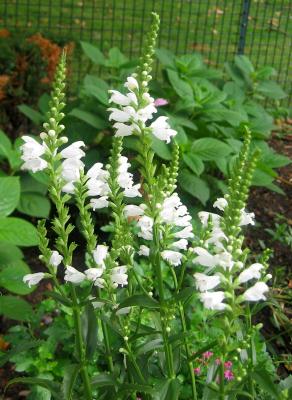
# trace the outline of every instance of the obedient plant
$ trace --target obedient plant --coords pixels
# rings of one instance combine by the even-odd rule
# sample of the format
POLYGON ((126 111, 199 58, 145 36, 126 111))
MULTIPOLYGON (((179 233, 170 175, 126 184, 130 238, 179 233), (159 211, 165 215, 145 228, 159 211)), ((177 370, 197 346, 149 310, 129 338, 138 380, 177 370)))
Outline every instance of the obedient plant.
MULTIPOLYGON (((81 140, 66 147, 67 138, 62 136, 65 101, 65 55, 63 55, 57 70, 52 92, 48 119, 40 136, 42 142, 25 136, 22 148, 23 168, 33 172, 45 171, 49 178, 49 193, 56 210, 51 226, 43 220, 38 224, 40 256, 48 271, 25 276, 24 280, 29 286, 36 285, 43 279, 51 278, 54 288, 51 295, 69 311, 74 319, 76 350, 72 357, 72 371, 63 384, 64 398, 101 399, 212 399, 257 398, 257 373, 262 369, 266 358, 257 359, 256 352, 261 347, 258 332, 261 324, 253 326, 254 303, 265 299, 268 291, 267 281, 270 277, 267 273, 268 254, 264 253, 260 260, 254 260, 243 245, 243 226, 254 223, 254 215, 245 210, 249 187, 259 153, 250 151, 250 133, 247 127, 243 127, 245 141, 234 167, 226 196, 217 200, 213 205, 220 213, 199 212, 202 225, 200 232, 193 232, 191 216, 176 191, 177 178, 179 167, 179 149, 175 142, 176 131, 171 128, 165 116, 156 117, 155 100, 148 94, 154 48, 159 26, 159 17, 153 13, 153 21, 138 68, 126 81, 123 92, 110 90, 109 118, 115 129, 110 157, 107 166, 97 162, 87 170, 82 160, 85 147, 81 140), (70 213, 74 203, 78 207, 82 231, 87 244, 83 263, 76 255, 76 245, 69 237, 74 229, 70 213), (170 163, 158 169, 151 146, 153 137, 171 144, 173 155, 170 163), (110 234, 106 243, 98 237, 95 231, 93 214, 97 216, 102 208, 109 208, 111 217, 109 228, 110 234), (131 135, 137 138, 137 154, 131 155, 138 169, 130 173, 131 164, 123 152, 123 137, 131 135), (55 242, 51 240, 52 234, 47 234, 47 229, 53 229, 55 242)), ((45 379, 35 379, 35 383, 50 388, 54 398, 61 398, 58 386, 45 379)), ((79 245, 79 254, 84 250, 79 245)))

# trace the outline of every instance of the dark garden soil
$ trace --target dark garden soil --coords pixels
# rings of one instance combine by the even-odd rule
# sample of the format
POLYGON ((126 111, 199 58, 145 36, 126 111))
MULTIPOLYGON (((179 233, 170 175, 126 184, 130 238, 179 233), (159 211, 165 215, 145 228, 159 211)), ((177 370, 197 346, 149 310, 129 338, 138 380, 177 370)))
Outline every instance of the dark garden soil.
MULTIPOLYGON (((255 212, 257 225, 249 230, 246 239, 246 244, 255 254, 259 254, 263 249, 267 247, 273 250, 270 262, 271 273, 275 274, 276 268, 278 277, 275 287, 275 293, 279 303, 279 307, 266 307, 261 314, 258 322, 263 322, 262 332, 268 342, 268 348, 282 360, 288 358, 291 353, 291 332, 292 308, 291 293, 289 298, 289 291, 292 287, 292 260, 291 247, 278 240, 274 241, 266 229, 275 229, 275 222, 278 214, 285 216, 285 222, 288 226, 292 226, 292 164, 280 169, 277 183, 286 194, 285 196, 262 188, 252 188, 247 210, 255 212)), ((287 128, 288 134, 283 137, 278 137, 275 133, 269 144, 278 152, 292 158, 292 121, 288 121, 287 128)), ((24 386, 15 385, 8 390, 3 400, 24 400, 30 392, 24 386)), ((51 289, 49 282, 44 282, 30 295, 25 297, 33 304, 38 304, 44 297, 44 292, 51 289)), ((8 380, 17 376, 12 365, 8 364, 4 368, 0 368, 0 388, 4 387, 8 380)), ((26 258, 33 271, 40 271, 41 269, 36 249, 31 249, 26 253, 26 258)), ((2 319, 1 323, 0 339, 0 348, 9 350, 9 344, 4 343, 1 333, 4 334, 13 322, 2 319)), ((292 364, 287 361, 279 364, 278 373, 285 378, 292 370, 292 364)))

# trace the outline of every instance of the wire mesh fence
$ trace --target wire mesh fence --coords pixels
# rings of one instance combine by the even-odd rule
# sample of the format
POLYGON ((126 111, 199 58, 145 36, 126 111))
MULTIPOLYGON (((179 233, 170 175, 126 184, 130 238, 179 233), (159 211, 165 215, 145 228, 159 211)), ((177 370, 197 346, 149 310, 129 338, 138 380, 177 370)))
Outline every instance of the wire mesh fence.
MULTIPOLYGON (((291 69, 292 51, 292 0, 122 0, 0 0, 0 27, 23 32, 27 34, 38 32, 57 36, 69 40, 94 42, 101 50, 106 51, 113 46, 117 46, 130 57, 138 55, 143 44, 143 35, 150 25, 150 13, 154 10, 160 14, 162 24, 158 46, 167 48, 179 54, 195 51, 202 53, 208 64, 213 66, 220 65, 234 57, 236 53, 247 54, 256 66, 271 65, 278 71, 278 80, 289 94, 289 100, 292 100, 292 73, 291 69)), ((82 63, 76 63, 76 72, 82 73, 82 63)))

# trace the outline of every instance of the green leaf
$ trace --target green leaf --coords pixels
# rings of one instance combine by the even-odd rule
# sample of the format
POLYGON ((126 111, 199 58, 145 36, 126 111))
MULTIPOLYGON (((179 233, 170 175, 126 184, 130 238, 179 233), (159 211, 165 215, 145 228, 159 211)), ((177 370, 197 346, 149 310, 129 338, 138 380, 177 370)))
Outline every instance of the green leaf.
POLYGON ((95 356, 94 355, 97 345, 98 329, 97 320, 94 309, 91 303, 88 303, 84 309, 84 311, 82 315, 82 334, 83 332, 84 343, 86 343, 86 353, 87 359, 91 359, 95 356))
POLYGON ((17 107, 19 110, 21 112, 27 117, 34 123, 37 125, 41 125, 42 122, 44 122, 44 116, 40 113, 32 108, 24 104, 18 106, 17 107))
POLYGON ((100 102, 106 106, 108 106, 109 102, 108 101, 108 93, 109 87, 107 83, 103 80, 93 75, 86 75, 84 81, 84 87, 86 94, 94 97, 100 101, 100 102))
POLYGON ((247 75, 248 75, 252 74, 255 70, 253 65, 247 56, 243 55, 236 55, 235 58, 235 65, 243 72, 247 75))
MULTIPOLYGON (((39 179, 36 179, 34 175, 26 174, 20 177, 21 193, 28 192, 36 192, 39 194, 46 195, 47 191, 47 185, 39 181, 39 179)), ((39 178, 39 175, 37 175, 37 178, 39 178)))
POLYGON ((23 254, 21 250, 16 246, 13 245, 0 243, 0 268, 1 270, 2 266, 16 260, 19 260, 23 258, 23 254))
POLYGON ((189 170, 183 169, 179 174, 179 176, 178 181, 182 189, 193 196, 201 201, 201 203, 205 205, 208 200, 210 196, 210 190, 206 182, 188 171, 189 170))
POLYGON ((174 296, 174 300, 184 302, 190 299, 190 297, 194 295, 195 293, 195 292, 193 287, 184 287, 179 293, 174 296))
POLYGON ((156 49, 155 52, 158 59, 163 66, 167 68, 175 68, 175 58, 174 54, 170 51, 166 49, 156 49))
POLYGON ((280 85, 273 81, 266 81, 259 83, 257 87, 256 86, 257 91, 270 98, 275 100, 279 100, 284 98, 288 96, 287 95, 281 87, 280 85))
POLYGON ((197 175, 201 175, 201 174, 204 170, 204 164, 200 157, 190 153, 186 153, 184 154, 183 155, 183 159, 186 165, 197 175))
POLYGON ((32 348, 37 347, 39 346, 41 342, 39 341, 35 341, 29 340, 31 341, 24 341, 20 343, 13 347, 13 348, 3 355, 0 356, 0 367, 1 367, 7 362, 15 355, 17 355, 32 348))
POLYGON ((154 152, 161 158, 165 160, 171 160, 172 158, 171 152, 170 152, 169 148, 165 142, 153 136, 152 137, 152 144, 151 146, 154 152))
POLYGON ((0 273, 0 286, 4 287, 7 290, 13 293, 21 295, 26 295, 30 293, 35 289, 28 287, 23 281, 23 277, 31 272, 29 267, 24 261, 20 260, 15 261, 8 263, 10 264, 3 265, 3 269, 0 273))
POLYGON ((1 177, 0 180, 0 217, 4 217, 12 213, 12 212, 16 207, 19 201, 20 193, 20 185, 18 177, 1 177))
POLYGON ((17 383, 21 383, 29 385, 37 385, 43 387, 47 389, 58 399, 60 398, 60 384, 54 382, 48 379, 39 378, 21 377, 10 380, 6 386, 5 390, 10 386, 17 383))
POLYGON ((30 320, 33 315, 33 311, 31 305, 24 300, 20 298, 8 295, 2 295, 4 296, 0 296, 0 315, 3 315, 8 318, 20 321, 26 321, 30 320))
POLYGON ((9 154, 12 149, 12 145, 10 140, 6 134, 0 129, 0 156, 5 156, 3 157, 9 158, 9 154))
POLYGON ((225 157, 230 154, 232 150, 231 147, 224 142, 220 140, 210 137, 206 137, 194 141, 192 145, 192 152, 203 160, 210 161, 225 157))
POLYGON ((121 67, 128 62, 128 58, 122 53, 121 52, 118 47, 114 47, 110 49, 108 55, 109 57, 107 61, 106 59, 106 66, 108 67, 115 68, 119 68, 121 67))
POLYGON ((65 400, 71 400, 72 398, 74 386, 80 370, 80 366, 78 365, 71 365, 67 367, 66 367, 64 372, 64 376, 62 384, 62 390, 64 397, 65 400))
POLYGON ((38 244, 38 234, 36 228, 30 223, 26 221, 19 218, 9 217, 0 218, 0 242, 2 242, 19 246, 33 246, 38 244))
POLYGON ((102 52, 95 46, 87 42, 82 41, 80 42, 82 49, 87 57, 95 64, 100 65, 105 65, 105 58, 102 52))
POLYGON ((257 370, 253 372, 252 376, 253 378, 261 388, 264 392, 268 393, 273 398, 278 399, 279 397, 279 392, 277 386, 273 381, 272 377, 271 376, 265 369, 266 368, 259 369, 261 368, 257 368, 257 370))
POLYGON ((117 381, 115 377, 111 374, 103 373, 101 373, 92 377, 91 383, 92 387, 96 387, 115 386, 117 383, 117 381))
POLYGON ((91 126, 99 130, 101 130, 107 127, 107 123, 102 119, 96 115, 92 113, 76 108, 74 108, 68 115, 72 116, 85 122, 91 126))
POLYGON ((156 300, 149 296, 143 295, 133 295, 121 302, 118 309, 131 306, 138 306, 146 308, 155 309, 159 308, 160 306, 158 302, 156 300))
POLYGON ((159 339, 154 339, 136 348, 135 353, 138 356, 143 355, 149 352, 154 351, 158 349, 163 348, 163 343, 162 339, 158 338, 159 339))
POLYGON ((58 302, 68 307, 72 307, 72 302, 67 298, 56 292, 52 291, 46 291, 44 294, 49 297, 51 297, 58 302))
POLYGON ((175 71, 169 69, 165 70, 167 71, 168 78, 173 88, 178 95, 179 96, 184 99, 187 98, 193 98, 193 91, 191 87, 187 82, 180 78, 179 74, 175 71))
POLYGON ((42 195, 38 193, 30 192, 23 192, 21 196, 20 201, 18 205, 17 210, 21 212, 30 216, 38 217, 42 218, 46 218, 49 216, 50 210, 50 202, 47 198, 42 195))

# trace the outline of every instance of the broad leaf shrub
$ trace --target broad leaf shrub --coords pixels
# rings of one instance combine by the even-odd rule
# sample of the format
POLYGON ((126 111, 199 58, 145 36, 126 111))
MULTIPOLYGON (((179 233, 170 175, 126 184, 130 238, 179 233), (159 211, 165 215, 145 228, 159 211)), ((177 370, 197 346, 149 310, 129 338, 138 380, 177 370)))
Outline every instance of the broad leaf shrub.
POLYGON ((168 164, 158 165, 152 146, 154 138, 168 145, 179 133, 170 127, 168 118, 164 116, 153 117, 157 111, 154 98, 149 94, 154 48, 159 26, 159 17, 153 13, 153 23, 139 64, 134 73, 126 79, 123 92, 110 90, 109 120, 113 125, 114 135, 107 165, 96 162, 87 169, 83 163, 85 143, 80 140, 64 147, 68 140, 63 134, 65 127, 63 123, 65 102, 65 55, 61 60, 53 87, 47 121, 41 134, 42 143, 26 138, 22 149, 25 168, 31 171, 44 171, 49 177, 49 194, 56 208, 56 213, 51 225, 42 220, 38 225, 40 257, 48 271, 25 275, 23 279, 29 287, 37 285, 42 279, 50 279, 54 288, 50 294, 60 305, 60 310, 65 311, 72 316, 75 335, 74 350, 70 358, 71 363, 61 383, 42 376, 17 378, 8 383, 22 382, 43 387, 51 393, 52 398, 113 399, 222 399, 260 398, 264 395, 279 399, 288 399, 292 381, 286 380, 277 385, 275 371, 260 334, 261 324, 254 325, 253 317, 264 305, 269 295, 268 253, 264 252, 257 261, 252 260, 248 249, 243 246, 243 226, 254 225, 254 215, 245 210, 250 184, 261 152, 251 147, 251 133, 247 126, 243 128, 244 141, 231 169, 227 195, 216 200, 213 206, 218 213, 200 212, 201 230, 193 232, 191 216, 176 191, 179 171, 179 148, 177 144, 171 145, 172 157, 168 164), (83 234, 86 240, 86 252, 84 262, 76 261, 76 245, 70 238, 74 228, 70 218, 69 201, 75 203, 79 211, 83 234), (111 215, 110 235, 105 243, 99 241, 93 222, 92 213, 97 213, 107 207, 111 215), (131 163, 123 154, 123 140, 127 136, 136 138, 136 160, 140 173, 130 174, 131 163), (56 241, 49 240, 48 229, 55 231, 56 241))

